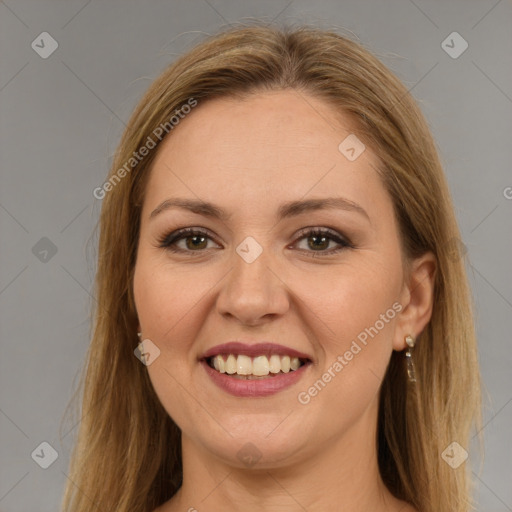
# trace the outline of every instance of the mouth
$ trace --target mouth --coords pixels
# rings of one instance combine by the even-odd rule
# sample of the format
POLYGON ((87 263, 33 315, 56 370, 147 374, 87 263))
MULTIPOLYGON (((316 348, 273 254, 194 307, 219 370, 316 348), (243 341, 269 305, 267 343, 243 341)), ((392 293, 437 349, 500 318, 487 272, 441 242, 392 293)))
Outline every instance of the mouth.
POLYGON ((210 349, 198 359, 213 382, 227 393, 240 397, 264 397, 274 394, 291 386, 299 380, 313 363, 312 357, 291 348, 271 343, 246 344, 238 342, 230 342, 210 349))
POLYGON ((251 357, 246 355, 229 353, 231 354, 224 355, 219 354, 205 359, 209 367, 222 374, 225 374, 234 378, 246 380, 259 380, 284 374, 295 371, 309 362, 311 360, 287 355, 274 354, 269 356, 263 354, 255 357, 251 357))

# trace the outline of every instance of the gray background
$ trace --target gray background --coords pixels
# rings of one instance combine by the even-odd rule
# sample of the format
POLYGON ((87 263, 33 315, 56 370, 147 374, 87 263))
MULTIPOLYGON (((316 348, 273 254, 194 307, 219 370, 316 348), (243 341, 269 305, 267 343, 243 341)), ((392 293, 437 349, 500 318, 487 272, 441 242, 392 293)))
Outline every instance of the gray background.
POLYGON ((77 427, 68 421, 62 424, 62 443, 58 432, 88 345, 91 286, 95 270, 96 236, 94 229, 101 204, 91 192, 103 182, 126 121, 142 93, 165 66, 207 34, 250 16, 283 22, 303 22, 352 32, 403 80, 419 102, 435 136, 453 194, 464 243, 469 254, 468 268, 475 299, 481 363, 486 388, 485 417, 486 458, 481 475, 475 478, 480 511, 495 512, 512 511, 512 404, 510 332, 512 325, 512 284, 511 279, 512 229, 512 126, 512 4, 506 0, 455 1, 399 0, 385 1, 269 0, 258 2, 227 0, 193 0, 186 2, 100 0, 47 1, 9 0, 0 3, 1 64, 0 75, 1 184, 0 189, 0 301, 2 354, 0 361, 0 512, 57 511, 67 477, 69 454, 77 427), (45 471, 30 456, 43 440, 51 444, 60 456, 45 471), (31 47, 31 43, 45 30, 59 43, 56 51, 45 60, 31 47), (455 30, 470 44, 467 50, 454 60, 440 45, 455 30))

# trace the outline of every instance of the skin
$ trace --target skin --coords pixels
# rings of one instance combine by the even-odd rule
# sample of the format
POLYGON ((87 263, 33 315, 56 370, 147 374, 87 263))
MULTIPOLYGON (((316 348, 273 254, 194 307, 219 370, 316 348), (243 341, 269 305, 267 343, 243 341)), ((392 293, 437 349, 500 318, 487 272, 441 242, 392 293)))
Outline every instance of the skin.
POLYGON ((375 169, 377 160, 368 147, 355 161, 349 161, 337 147, 351 132, 349 120, 334 116, 332 107, 306 93, 287 90, 257 93, 243 100, 217 99, 198 105, 159 147, 145 194, 134 282, 135 300, 143 339, 150 339, 162 352, 147 369, 153 385, 165 409, 182 430, 184 482, 178 493, 156 511, 322 511, 329 510, 410 512, 416 510, 391 495, 379 476, 375 443, 379 389, 393 350, 405 350, 405 335, 418 336, 431 317, 435 260, 431 253, 411 262, 406 273, 392 203, 375 169), (243 398, 231 396, 213 384, 197 358, 209 348, 234 339, 250 343, 271 340, 309 354, 313 362, 299 382, 271 397, 243 398), (298 393, 309 389, 365 329, 373 325, 396 301, 403 307, 306 406, 298 402, 298 393), (367 214, 338 209, 312 211, 277 222, 276 211, 283 202, 341 196, 358 204, 367 214), (201 199, 225 208, 231 216, 225 222, 181 209, 166 209, 150 219, 150 212, 170 197, 201 199), (185 252, 177 254, 159 246, 159 239, 185 226, 210 230, 206 243, 192 236, 176 243, 185 252), (324 244, 298 231, 306 227, 332 229, 355 245, 332 255, 327 254, 341 245, 333 240, 324 244), (263 253, 250 265, 234 250, 249 235, 262 246, 263 253), (259 461, 248 469, 236 454, 249 441, 262 453, 259 461))

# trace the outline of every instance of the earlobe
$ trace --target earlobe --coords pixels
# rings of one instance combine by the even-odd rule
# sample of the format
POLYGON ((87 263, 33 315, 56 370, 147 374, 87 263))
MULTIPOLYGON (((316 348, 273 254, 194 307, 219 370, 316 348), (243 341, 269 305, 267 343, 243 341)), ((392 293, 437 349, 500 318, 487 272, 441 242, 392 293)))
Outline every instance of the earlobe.
POLYGON ((407 278, 402 295, 402 304, 403 308, 397 320, 393 345, 394 350, 401 351, 407 348, 406 337, 411 336, 414 340, 419 336, 431 319, 433 309, 434 293, 434 287, 436 268, 436 258, 432 252, 428 252, 412 262, 410 266, 410 272, 407 278))

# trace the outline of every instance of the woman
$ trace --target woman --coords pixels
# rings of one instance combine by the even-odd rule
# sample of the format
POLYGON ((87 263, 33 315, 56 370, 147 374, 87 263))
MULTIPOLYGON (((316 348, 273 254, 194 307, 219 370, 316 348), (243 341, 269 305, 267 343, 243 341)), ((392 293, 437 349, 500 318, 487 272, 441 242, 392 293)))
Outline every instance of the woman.
POLYGON ((123 136, 108 180, 94 192, 102 201, 94 331, 85 378, 82 419, 63 509, 82 512, 94 505, 101 511, 325 511, 466 512, 472 508, 467 456, 470 428, 480 421, 480 382, 469 292, 458 242, 460 237, 447 185, 431 134, 421 112, 399 80, 362 46, 335 33, 304 27, 293 30, 259 25, 229 30, 206 40, 169 67, 150 87, 134 113, 123 136))

